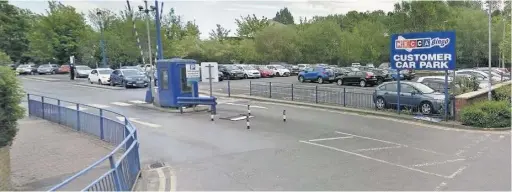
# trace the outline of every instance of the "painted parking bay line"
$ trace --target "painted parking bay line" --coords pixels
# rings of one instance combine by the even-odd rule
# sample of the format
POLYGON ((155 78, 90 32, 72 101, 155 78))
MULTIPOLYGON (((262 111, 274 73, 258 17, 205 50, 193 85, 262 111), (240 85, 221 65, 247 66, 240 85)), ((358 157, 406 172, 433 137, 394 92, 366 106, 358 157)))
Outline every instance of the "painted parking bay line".
POLYGON ((132 100, 128 102, 130 102, 136 104, 143 104, 147 103, 144 101, 136 100, 132 100))
POLYGON ((132 104, 121 102, 111 102, 110 104, 121 106, 131 106, 132 104))
MULTIPOLYGON (((244 104, 230 103, 221 103, 224 104, 238 106, 246 106, 244 107, 248 106, 244 104)), ((265 109, 269 109, 266 107, 260 106, 250 105, 250 108, 254 108, 265 109)))
MULTIPOLYGON (((154 128, 158 128, 162 126, 161 125, 145 122, 138 120, 138 118, 128 118, 129 121, 142 125, 154 128)), ((121 116, 117 116, 117 118, 119 121, 124 122, 125 120, 125 118, 121 116)))

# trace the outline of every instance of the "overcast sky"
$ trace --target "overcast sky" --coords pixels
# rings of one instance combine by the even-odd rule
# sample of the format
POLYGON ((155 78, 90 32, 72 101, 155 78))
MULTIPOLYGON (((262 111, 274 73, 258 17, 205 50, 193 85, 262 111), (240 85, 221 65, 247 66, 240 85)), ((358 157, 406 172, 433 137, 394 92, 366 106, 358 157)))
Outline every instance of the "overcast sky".
MULTIPOLYGON (((201 38, 208 38, 209 31, 215 28, 216 24, 220 24, 224 27, 231 30, 231 36, 236 30, 235 18, 255 13, 258 17, 264 16, 270 18, 274 17, 277 11, 284 7, 288 7, 297 22, 301 16, 310 18, 316 15, 323 16, 336 13, 345 13, 352 10, 363 11, 369 11, 378 10, 391 11, 396 0, 335 0, 327 1, 305 0, 291 0, 271 1, 267 0, 253 1, 204 0, 170 1, 164 1, 164 13, 169 11, 171 7, 174 8, 177 14, 182 16, 183 20, 195 20, 201 32, 201 38)), ((102 1, 98 0, 62 0, 63 4, 75 7, 80 12, 86 13, 89 9, 100 8, 111 9, 112 11, 117 12, 125 9, 127 1, 119 0, 102 1)), ((10 3, 22 8, 28 9, 37 13, 44 13, 48 6, 46 1, 32 0, 11 0, 10 3)), ((143 0, 130 0, 131 7, 136 7, 143 4, 143 0)), ((155 1, 150 1, 152 5, 155 1)))

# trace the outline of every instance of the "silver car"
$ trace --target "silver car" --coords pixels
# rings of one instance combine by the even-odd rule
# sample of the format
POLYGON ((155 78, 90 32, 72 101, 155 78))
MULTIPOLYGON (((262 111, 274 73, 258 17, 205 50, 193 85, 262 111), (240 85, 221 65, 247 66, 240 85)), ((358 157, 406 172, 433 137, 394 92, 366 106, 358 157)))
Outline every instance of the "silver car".
POLYGON ((397 104, 398 97, 400 97, 400 107, 410 107, 416 109, 423 114, 431 114, 438 113, 444 108, 444 104, 445 94, 437 92, 433 89, 421 83, 415 82, 401 82, 400 85, 401 91, 399 96, 397 92, 397 82, 389 82, 379 85, 375 90, 373 94, 373 100, 377 109, 384 109, 392 106, 396 106, 397 104))

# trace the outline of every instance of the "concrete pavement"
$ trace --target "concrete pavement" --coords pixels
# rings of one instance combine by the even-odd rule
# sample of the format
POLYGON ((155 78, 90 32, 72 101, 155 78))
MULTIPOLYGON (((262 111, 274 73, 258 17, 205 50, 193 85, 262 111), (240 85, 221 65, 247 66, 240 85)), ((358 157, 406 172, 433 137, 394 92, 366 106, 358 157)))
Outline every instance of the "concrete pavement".
POLYGON ((39 93, 87 104, 97 104, 122 113, 139 121, 134 123, 139 131, 141 159, 145 165, 156 161, 163 162, 172 167, 176 175, 176 190, 183 190, 510 190, 510 132, 488 132, 430 128, 428 125, 420 125, 331 111, 226 98, 219 99, 218 114, 214 122, 210 122, 209 113, 177 114, 165 113, 134 107, 133 103, 144 99, 145 89, 111 90, 100 90, 72 85, 64 82, 47 82, 23 80, 24 88, 29 92, 39 93), (230 118, 247 112, 247 106, 251 103, 251 130, 246 130, 246 121, 230 118), (287 112, 287 123, 282 121, 282 110, 287 112))

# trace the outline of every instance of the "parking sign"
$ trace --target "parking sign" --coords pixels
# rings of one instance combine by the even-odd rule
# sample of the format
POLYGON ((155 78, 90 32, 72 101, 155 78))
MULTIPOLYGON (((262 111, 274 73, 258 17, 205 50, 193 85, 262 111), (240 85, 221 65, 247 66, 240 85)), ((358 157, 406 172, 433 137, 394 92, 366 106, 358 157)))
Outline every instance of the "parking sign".
POLYGON ((395 34, 391 36, 391 45, 390 60, 391 68, 396 69, 434 70, 454 70, 456 61, 456 43, 455 45, 456 36, 454 31, 445 31, 441 32, 433 32, 413 33, 395 34))
POLYGON ((200 80, 200 70, 199 64, 186 64, 186 74, 187 82, 196 82, 200 80))

